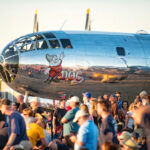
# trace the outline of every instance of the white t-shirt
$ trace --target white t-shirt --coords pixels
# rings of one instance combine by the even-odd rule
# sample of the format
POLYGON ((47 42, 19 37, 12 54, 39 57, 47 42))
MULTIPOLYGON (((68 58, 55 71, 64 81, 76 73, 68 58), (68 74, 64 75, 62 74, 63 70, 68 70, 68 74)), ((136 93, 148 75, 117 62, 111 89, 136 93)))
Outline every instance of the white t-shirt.
MULTIPOLYGON (((128 120, 127 128, 133 129, 134 121, 132 117, 130 117, 128 120)), ((127 113, 127 117, 128 116, 132 116, 132 112, 130 111, 128 111, 127 113)))

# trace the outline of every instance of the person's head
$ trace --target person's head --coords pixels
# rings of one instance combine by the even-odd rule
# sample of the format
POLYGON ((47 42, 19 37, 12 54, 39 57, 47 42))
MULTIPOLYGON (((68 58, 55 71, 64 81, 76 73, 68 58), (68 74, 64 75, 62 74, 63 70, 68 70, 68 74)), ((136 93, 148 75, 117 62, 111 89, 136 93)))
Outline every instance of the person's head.
POLYGON ((80 126, 86 121, 88 120, 89 116, 89 115, 86 111, 82 110, 79 110, 76 114, 74 119, 73 122, 77 122, 80 126))
POLYGON ((71 140, 71 135, 67 135, 63 137, 65 138, 62 139, 62 143, 67 145, 71 148, 75 147, 74 146, 74 144, 71 140))
POLYGON ((17 100, 21 105, 24 101, 24 99, 23 95, 19 95, 17 98, 17 100))
POLYGON ((115 94, 111 94, 109 98, 109 101, 112 103, 117 102, 118 99, 116 95, 115 94))
POLYGON ((27 117, 32 116, 32 110, 29 108, 25 108, 24 110, 23 108, 23 113, 24 117, 27 117))
POLYGON ((97 101, 101 101, 106 100, 102 97, 104 96, 98 96, 98 97, 97 101))
POLYGON ((104 94, 103 97, 104 100, 108 100, 109 97, 108 94, 104 94))
POLYGON ((62 94, 61 97, 62 100, 66 100, 66 94, 62 94))
POLYGON ((88 108, 86 104, 82 104, 80 107, 80 110, 82 110, 88 113, 89 115, 89 111, 88 108))
POLYGON ((46 129, 47 120, 44 118, 37 118, 36 124, 37 124, 44 129, 46 129))
POLYGON ((65 108, 66 100, 65 99, 61 99, 59 102, 60 109, 61 108, 65 108))
POLYGON ((115 94, 117 97, 119 101, 121 97, 121 92, 117 91, 115 93, 115 94))
POLYGON ((108 102, 106 101, 101 101, 97 103, 97 112, 100 116, 101 115, 104 113, 108 113, 110 111, 110 107, 108 102))
POLYGON ((83 97, 84 104, 85 103, 89 101, 91 97, 91 93, 87 92, 86 93, 82 93, 83 97))
POLYGON ((38 97, 34 97, 34 99, 33 97, 30 103, 31 108, 34 109, 39 107, 40 105, 40 99, 38 97))
POLYGON ((139 95, 141 99, 146 98, 148 98, 148 93, 144 90, 142 91, 141 91, 139 95))
POLYGON ((79 98, 80 97, 74 96, 69 99, 71 100, 68 100, 69 103, 72 108, 74 108, 78 106, 80 102, 79 98))
POLYGON ((7 99, 3 98, 1 101, 1 110, 2 114, 9 115, 8 112, 10 109, 11 111, 11 101, 7 99))
POLYGON ((128 101, 123 101, 122 103, 122 107, 124 110, 128 110, 129 105, 128 101))
POLYGON ((101 148, 101 150, 120 150, 120 147, 112 142, 104 142, 104 143, 101 148))
POLYGON ((17 103, 15 102, 13 102, 11 107, 14 111, 17 110, 17 103))
POLYGON ((97 99, 95 98, 91 98, 90 103, 90 110, 93 111, 93 110, 97 111, 97 99))
POLYGON ((142 101, 143 100, 139 100, 136 105, 139 109, 141 106, 143 106, 142 101))

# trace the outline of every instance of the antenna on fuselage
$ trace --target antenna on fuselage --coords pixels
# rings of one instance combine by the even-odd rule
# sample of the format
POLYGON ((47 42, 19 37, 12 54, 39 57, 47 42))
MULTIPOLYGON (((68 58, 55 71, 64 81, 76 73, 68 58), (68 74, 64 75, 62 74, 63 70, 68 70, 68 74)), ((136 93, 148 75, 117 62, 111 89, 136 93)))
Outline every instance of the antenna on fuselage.
POLYGON ((35 10, 34 23, 33 32, 38 32, 39 30, 39 26, 37 13, 37 9, 35 10))
POLYGON ((85 30, 91 31, 91 25, 90 14, 89 16, 90 12, 90 9, 88 7, 86 17, 85 30))
POLYGON ((66 18, 62 25, 60 29, 61 31, 62 29, 67 21, 67 20, 66 18))

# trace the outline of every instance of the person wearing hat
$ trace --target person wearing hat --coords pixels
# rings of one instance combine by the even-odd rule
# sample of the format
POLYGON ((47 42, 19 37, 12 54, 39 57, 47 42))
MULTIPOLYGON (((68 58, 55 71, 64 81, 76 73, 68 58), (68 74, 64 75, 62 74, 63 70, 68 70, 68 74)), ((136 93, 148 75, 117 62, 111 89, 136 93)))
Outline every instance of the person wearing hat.
POLYGON ((40 113, 41 114, 45 112, 43 110, 41 106, 40 108, 40 99, 37 97, 33 97, 31 101, 30 102, 30 106, 33 112, 33 116, 34 118, 36 113, 40 113))
POLYGON ((147 91, 144 90, 140 92, 139 95, 141 99, 146 98, 148 98, 148 94, 147 91))
POLYGON ((83 99, 84 105, 85 103, 88 107, 88 109, 90 109, 90 105, 91 93, 87 92, 86 92, 81 95, 83 95, 83 99))
POLYGON ((95 150, 97 149, 98 137, 98 129, 97 127, 92 120, 89 120, 89 115, 86 111, 82 110, 79 110, 76 114, 74 119, 73 122, 78 122, 78 123, 80 127, 78 131, 77 136, 73 136, 71 137, 72 141, 76 142, 75 143, 74 148, 74 150, 78 150, 82 148, 85 148, 91 150, 95 150))
POLYGON ((123 147, 122 146, 122 150, 139 150, 139 146, 138 143, 136 143, 133 139, 129 138, 129 139, 120 143, 123 147))
POLYGON ((129 139, 129 137, 130 139, 132 135, 130 135, 132 134, 126 131, 123 131, 121 135, 119 136, 118 137, 119 143, 120 143, 129 139))
POLYGON ((77 111, 79 110, 79 106, 78 108, 80 102, 79 97, 75 96, 74 96, 70 98, 71 99, 67 101, 69 102, 71 107, 72 107, 72 109, 66 113, 64 117, 61 119, 61 123, 63 123, 63 136, 70 135, 70 133, 71 131, 76 132, 77 132, 79 127, 78 124, 73 122, 73 120, 77 111))
POLYGON ((1 110, 2 114, 4 114, 8 116, 8 141, 3 150, 6 150, 12 148, 10 147, 20 143, 22 141, 28 141, 28 139, 26 131, 26 127, 25 122, 23 118, 20 114, 19 112, 12 110, 11 105, 11 101, 7 99, 2 99, 1 102, 1 110))

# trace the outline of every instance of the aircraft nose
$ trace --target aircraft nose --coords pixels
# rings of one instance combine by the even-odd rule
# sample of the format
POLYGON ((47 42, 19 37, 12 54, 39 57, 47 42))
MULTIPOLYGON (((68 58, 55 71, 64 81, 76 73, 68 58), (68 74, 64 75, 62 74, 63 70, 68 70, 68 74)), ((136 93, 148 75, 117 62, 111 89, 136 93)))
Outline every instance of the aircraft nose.
POLYGON ((6 73, 5 75, 3 64, 4 66, 4 58, 1 54, 0 57, 0 76, 2 79, 3 80, 6 82, 7 82, 6 77, 6 73))
POLYGON ((0 55, 0 75, 3 81, 7 82, 5 83, 10 83, 15 79, 18 69, 18 64, 15 64, 14 62, 16 59, 17 56, 17 61, 18 59, 18 55, 16 56, 13 56, 5 58, 3 55, 0 55))

